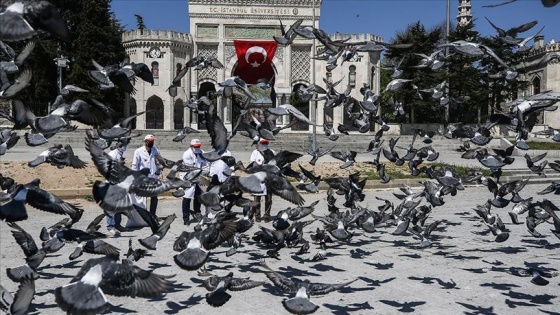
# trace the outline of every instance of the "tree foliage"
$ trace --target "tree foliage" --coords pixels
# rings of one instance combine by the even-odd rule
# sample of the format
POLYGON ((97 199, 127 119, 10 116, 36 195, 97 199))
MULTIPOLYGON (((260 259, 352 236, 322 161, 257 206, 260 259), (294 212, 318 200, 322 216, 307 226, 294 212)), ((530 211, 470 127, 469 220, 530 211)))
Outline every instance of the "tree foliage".
MULTIPOLYGON (((441 106, 430 99, 428 101, 424 101, 418 98, 415 86, 420 89, 424 89, 436 86, 443 81, 445 77, 442 70, 435 72, 429 72, 429 70, 412 68, 417 65, 422 58, 419 54, 429 55, 437 49, 437 45, 442 44, 444 30, 440 27, 436 27, 430 30, 427 29, 418 21, 407 27, 404 31, 398 32, 392 42, 392 44, 403 44, 408 43, 413 44, 412 47, 405 49, 390 49, 386 51, 384 65, 401 63, 401 69, 404 69, 404 74, 399 78, 413 80, 412 83, 395 93, 387 93, 384 95, 385 103, 391 95, 397 100, 403 102, 407 111, 406 117, 402 118, 396 119, 397 122, 415 122, 420 123, 429 122, 436 117, 440 117, 442 110, 441 106)), ((384 106, 381 111, 391 116, 392 111, 389 106, 384 106)), ((382 75, 385 80, 392 80, 386 76, 382 75)))
MULTIPOLYGON (((125 51, 121 40, 122 28, 110 8, 111 0, 51 0, 61 13, 73 35, 73 40, 71 44, 61 43, 55 38, 45 33, 41 33, 34 39, 37 43, 36 47, 28 61, 33 73, 32 83, 20 97, 38 115, 43 115, 47 113, 49 103, 53 101, 58 93, 58 73, 55 58, 63 56, 70 61, 67 68, 62 70, 62 85, 73 84, 89 90, 87 97, 93 97, 111 106, 118 112, 122 113, 124 93, 115 89, 100 91, 96 83, 87 76, 87 71, 94 69, 91 60, 95 60, 102 65, 116 64, 123 61, 125 57, 125 51)), ((25 43, 17 43, 23 46, 25 43)))
MULTIPOLYGON (((446 80, 449 86, 449 122, 457 122, 474 123, 478 122, 479 116, 481 121, 485 121, 489 114, 501 109, 502 105, 506 102, 517 97, 517 90, 525 88, 528 83, 519 81, 507 81, 503 78, 494 78, 494 74, 504 70, 503 66, 490 56, 478 57, 470 57, 456 53, 451 49, 445 51, 446 66, 437 71, 426 69, 411 68, 421 60, 420 54, 428 55, 437 50, 438 45, 445 42, 442 25, 431 30, 427 30, 419 21, 408 26, 404 31, 398 32, 391 44, 413 43, 411 49, 389 49, 385 54, 382 63, 386 65, 394 64, 402 60, 401 68, 404 72, 401 78, 406 79, 413 79, 412 84, 394 93, 387 93, 383 94, 384 104, 392 96, 403 102, 407 112, 406 117, 391 120, 392 110, 386 105, 382 106, 390 121, 426 123, 439 123, 444 122, 444 108, 429 97, 423 100, 419 98, 414 86, 420 90, 432 87, 446 80), (414 110, 415 120, 411 114, 414 110)), ((448 37, 449 42, 460 40, 478 43, 488 46, 508 65, 518 64, 526 55, 515 51, 510 46, 506 46, 497 36, 483 37, 475 30, 475 26, 472 22, 467 25, 452 28, 448 37)), ((391 80, 391 71, 383 70, 381 77, 381 87, 386 86, 391 80)))
POLYGON ((137 29, 138 29, 142 31, 146 29, 146 26, 144 22, 143 17, 137 14, 135 14, 135 15, 137 22, 137 29))

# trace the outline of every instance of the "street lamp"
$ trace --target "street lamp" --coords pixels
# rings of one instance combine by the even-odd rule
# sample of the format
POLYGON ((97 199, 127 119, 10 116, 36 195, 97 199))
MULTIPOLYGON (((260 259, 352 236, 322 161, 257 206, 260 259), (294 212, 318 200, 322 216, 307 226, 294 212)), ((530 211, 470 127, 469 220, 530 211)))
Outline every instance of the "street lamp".
MULTIPOLYGON (((317 147, 317 125, 316 127, 317 121, 317 101, 312 101, 313 103, 314 112, 313 110, 314 117, 312 129, 313 134, 312 139, 312 151, 315 151, 317 147)), ((315 84, 316 78, 316 67, 315 58, 312 58, 312 83, 315 84)), ((315 19, 316 21, 316 12, 315 14, 316 7, 316 0, 314 0, 313 3, 313 12, 312 16, 313 22, 313 28, 317 27, 316 26, 315 19)), ((316 54, 316 40, 317 39, 313 38, 312 43, 312 55, 316 54)))
MULTIPOLYGON (((447 0, 446 7, 446 24, 445 41, 447 45, 449 43, 450 23, 450 0, 447 0)), ((446 70, 447 82, 445 87, 444 87, 446 95, 449 98, 449 64, 446 66, 446 70)), ((449 123, 449 115, 450 113, 449 108, 450 105, 448 103, 445 107, 445 123, 449 123)), ((449 46, 445 46, 445 57, 447 58, 449 55, 449 46)))
POLYGON ((65 68, 69 68, 69 66, 70 60, 66 58, 62 53, 59 58, 54 58, 53 61, 55 61, 55 65, 57 66, 58 80, 59 93, 61 93, 63 87, 62 82, 62 69, 65 68))

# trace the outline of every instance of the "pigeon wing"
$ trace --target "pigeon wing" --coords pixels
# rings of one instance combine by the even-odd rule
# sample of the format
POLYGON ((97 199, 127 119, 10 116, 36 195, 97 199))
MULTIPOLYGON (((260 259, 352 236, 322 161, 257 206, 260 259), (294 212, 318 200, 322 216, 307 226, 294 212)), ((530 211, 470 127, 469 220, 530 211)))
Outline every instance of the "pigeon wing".
POLYGON ((264 284, 266 282, 262 281, 256 281, 244 278, 232 278, 229 289, 232 291, 237 291, 246 290, 260 286, 264 284))
POLYGON ((31 235, 18 225, 13 222, 6 223, 13 229, 11 232, 16 242, 21 248, 26 256, 29 257, 37 253, 38 249, 34 240, 31 235))
POLYGON ((288 182, 286 178, 273 174, 268 174, 265 180, 265 183, 268 189, 273 193, 288 201, 289 201, 301 207, 305 202, 303 198, 292 184, 288 182))
POLYGON ((299 288, 299 283, 301 283, 302 282, 294 278, 289 278, 278 273, 273 271, 266 271, 265 274, 269 280, 271 280, 275 285, 279 287, 284 291, 288 292, 293 293, 297 292, 299 288))
POLYGON ((31 302, 34 298, 35 292, 36 292, 34 279, 29 277, 25 277, 20 283, 17 291, 13 299, 13 301, 10 307, 10 314, 26 314, 30 306, 31 302))
POLYGON ((33 41, 29 41, 25 46, 18 56, 15 58, 14 63, 18 66, 24 65, 23 64, 23 63, 29 56, 35 47, 35 42, 33 41))
POLYGON ((8 87, 1 96, 7 98, 13 96, 23 89, 29 85, 32 77, 32 73, 30 69, 24 69, 20 74, 13 84, 8 87))
POLYGON ((27 197, 26 199, 27 203, 33 207, 43 211, 59 214, 68 214, 71 218, 76 217, 79 215, 81 209, 75 205, 66 202, 61 199, 57 196, 49 192, 38 187, 33 187, 28 189, 27 197))
POLYGON ((85 101, 81 100, 76 100, 71 104, 67 110, 66 115, 69 118, 90 126, 96 126, 101 125, 106 122, 109 118, 109 113, 107 109, 98 107, 96 103, 92 105, 85 101))
POLYGON ((132 65, 132 69, 133 69, 136 76, 149 83, 154 84, 154 78, 152 72, 149 67, 146 64, 142 63, 136 63, 132 65))
POLYGON ((307 292, 310 296, 315 295, 323 295, 340 289, 352 283, 357 280, 353 280, 351 281, 339 284, 330 284, 314 283, 310 283, 308 287, 307 288, 307 292))

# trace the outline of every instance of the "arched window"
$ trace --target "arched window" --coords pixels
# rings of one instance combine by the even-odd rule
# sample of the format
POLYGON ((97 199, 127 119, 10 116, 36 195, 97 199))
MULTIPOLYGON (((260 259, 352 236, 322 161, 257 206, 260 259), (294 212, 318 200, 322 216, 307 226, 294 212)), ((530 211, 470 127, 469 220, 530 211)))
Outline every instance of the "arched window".
POLYGON ((533 95, 538 94, 541 92, 541 79, 539 77, 535 77, 532 82, 533 91, 533 95))
POLYGON ((156 86, 159 85, 159 64, 157 61, 153 61, 151 64, 151 69, 154 80, 154 84, 152 85, 156 86))
POLYGON ((349 68, 349 84, 353 89, 356 85, 356 67, 355 65, 351 65, 349 68))
MULTIPOLYGON (((181 67, 183 67, 181 63, 177 63, 176 66, 176 77, 181 72, 183 68, 181 67)), ((182 80, 181 80, 177 83, 178 86, 182 86, 181 85, 182 80)))

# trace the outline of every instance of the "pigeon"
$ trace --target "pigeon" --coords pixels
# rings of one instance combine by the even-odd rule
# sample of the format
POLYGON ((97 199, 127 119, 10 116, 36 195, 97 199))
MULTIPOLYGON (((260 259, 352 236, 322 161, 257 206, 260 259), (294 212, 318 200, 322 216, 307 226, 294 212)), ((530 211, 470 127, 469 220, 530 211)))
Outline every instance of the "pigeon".
POLYGON ((83 209, 73 204, 67 203, 55 195, 39 187, 41 179, 37 178, 26 184, 17 184, 9 196, 10 201, 0 206, 0 220, 5 220, 8 222, 12 222, 24 220, 28 218, 26 203, 35 208, 40 210, 57 214, 67 214, 72 220, 77 222, 83 213, 83 209))
POLYGON ((543 270, 538 270, 540 269, 531 267, 529 268, 517 268, 513 267, 508 270, 512 274, 521 277, 531 277, 531 282, 536 285, 543 286, 549 284, 549 281, 544 278, 550 278, 558 276, 558 272, 551 272, 543 270))
POLYGON ((28 167, 35 167, 39 165, 44 163, 48 163, 59 168, 64 168, 65 166, 69 166, 73 168, 80 169, 86 167, 86 162, 82 161, 79 157, 75 155, 70 145, 65 145, 64 147, 61 145, 55 145, 40 153, 38 157, 28 163, 28 167))
POLYGON ((8 79, 6 71, 0 71, 0 100, 4 99, 10 99, 12 98, 31 83, 32 76, 32 72, 30 68, 26 68, 21 71, 16 79, 12 82, 8 79))
POLYGON ((14 147, 17 143, 19 141, 20 137, 17 133, 17 132, 7 129, 4 129, 0 130, 0 156, 4 155, 9 150, 14 147))
POLYGON ((20 281, 17 291, 13 297, 5 288, 0 285, 0 310, 10 314, 27 314, 32 301, 36 292, 34 279, 26 277, 20 281))
POLYGON ((152 72, 146 64, 142 63, 126 63, 126 62, 116 65, 102 66, 94 60, 92 59, 92 63, 97 70, 88 70, 88 76, 103 89, 118 87, 126 92, 130 94, 135 94, 136 90, 131 81, 137 77, 138 77, 149 83, 154 84, 154 80, 152 72))
POLYGON ((337 284, 332 284, 314 283, 307 281, 303 281, 293 277, 288 277, 274 271, 267 266, 264 260, 261 260, 261 266, 265 268, 265 276, 277 286, 284 291, 290 293, 296 293, 295 297, 281 301, 284 307, 289 312, 293 314, 310 314, 316 311, 320 307, 309 300, 309 296, 319 295, 323 295, 343 288, 357 280, 357 279, 343 283, 337 284))
POLYGON ((309 164, 315 166, 319 158, 325 155, 330 153, 335 147, 334 145, 333 147, 327 150, 323 151, 322 151, 320 147, 312 151, 308 150, 310 149, 305 149, 305 153, 311 156, 312 156, 312 158, 309 162, 309 164))
POLYGON ((171 140, 174 142, 182 142, 182 141, 186 136, 187 135, 191 133, 199 133, 201 132, 197 130, 187 126, 178 130, 176 136, 171 140))
POLYGON ((214 307, 219 307, 224 305, 231 297, 226 291, 228 290, 235 291, 246 290, 260 286, 265 283, 262 281, 255 281, 245 278, 233 278, 233 272, 229 272, 228 275, 222 277, 214 275, 203 281, 203 285, 210 293, 206 294, 206 301, 214 307))
POLYGON ((12 228, 11 232, 14 238, 23 251, 26 257, 26 264, 13 268, 7 268, 6 273, 11 280, 15 282, 20 282, 25 279, 37 280, 39 276, 37 272, 37 269, 41 264, 46 256, 46 251, 42 248, 38 248, 32 236, 14 222, 8 222, 8 226, 12 228))
POLYGON ((172 83, 168 88, 168 91, 172 87, 179 87, 182 79, 185 76, 189 69, 194 68, 194 70, 202 70, 211 67, 218 69, 222 69, 224 66, 217 58, 211 57, 196 56, 189 60, 177 75, 173 78, 172 83))
POLYGON ((169 230, 171 224, 176 218, 176 214, 168 215, 160 225, 158 221, 151 213, 140 207, 136 206, 134 207, 142 217, 146 223, 147 222, 151 229, 153 234, 151 236, 138 240, 140 244, 148 249, 152 250, 156 250, 158 242, 166 235, 169 230))
POLYGON ((351 166, 355 163, 355 158, 358 152, 354 151, 348 150, 343 152, 341 151, 335 151, 330 153, 330 155, 334 158, 344 162, 345 163, 340 166, 340 169, 345 169, 351 166))
POLYGON ((74 260, 82 256, 84 252, 92 254, 109 256, 112 255, 119 255, 120 251, 118 248, 100 239, 92 239, 81 243, 76 247, 74 251, 69 257, 70 260, 74 260))
POLYGON ((237 76, 233 76, 233 77, 226 78, 223 82, 218 83, 219 86, 225 88, 237 88, 241 90, 245 95, 251 99, 256 100, 257 98, 252 94, 247 85, 246 82, 237 76))
POLYGON ((202 266, 206 261, 208 259, 209 251, 217 247, 230 238, 237 232, 237 222, 233 220, 224 220, 226 221, 212 223, 206 229, 193 232, 192 233, 184 232, 176 239, 173 248, 174 250, 180 252, 174 256, 175 263, 181 268, 187 270, 196 270, 202 266))
POLYGON ((67 43, 71 43, 72 37, 67 25, 57 8, 51 2, 42 0, 44 1, 16 1, 4 8, 4 11, 0 13, 0 40, 9 41, 21 41, 37 35, 37 30, 43 30, 51 34, 67 43))
POLYGON ((6 57, 10 61, 0 61, 0 71, 4 71, 9 74, 19 72, 24 62, 29 56, 35 47, 35 41, 29 41, 24 47, 21 52, 17 56, 13 49, 4 42, 0 41, 0 53, 6 57))
POLYGON ((389 82, 385 88, 384 92, 394 92, 400 90, 406 83, 411 82, 413 81, 409 79, 393 79, 393 80, 389 82))
POLYGON ((285 29, 283 25, 282 26, 282 22, 280 19, 280 26, 282 37, 278 36, 273 36, 273 38, 279 45, 286 46, 291 44, 294 40, 298 34, 294 31, 300 27, 304 20, 303 19, 299 19, 291 25, 287 31, 285 29))
POLYGON ((164 276, 156 274, 149 270, 145 270, 133 265, 126 259, 121 263, 116 262, 116 257, 104 257, 87 260, 78 273, 69 284, 55 288, 55 300, 59 307, 65 312, 85 314, 93 314, 102 312, 108 309, 110 305, 105 294, 117 296, 124 296, 148 298, 154 297, 171 291, 174 282, 169 280, 170 276, 164 276))

